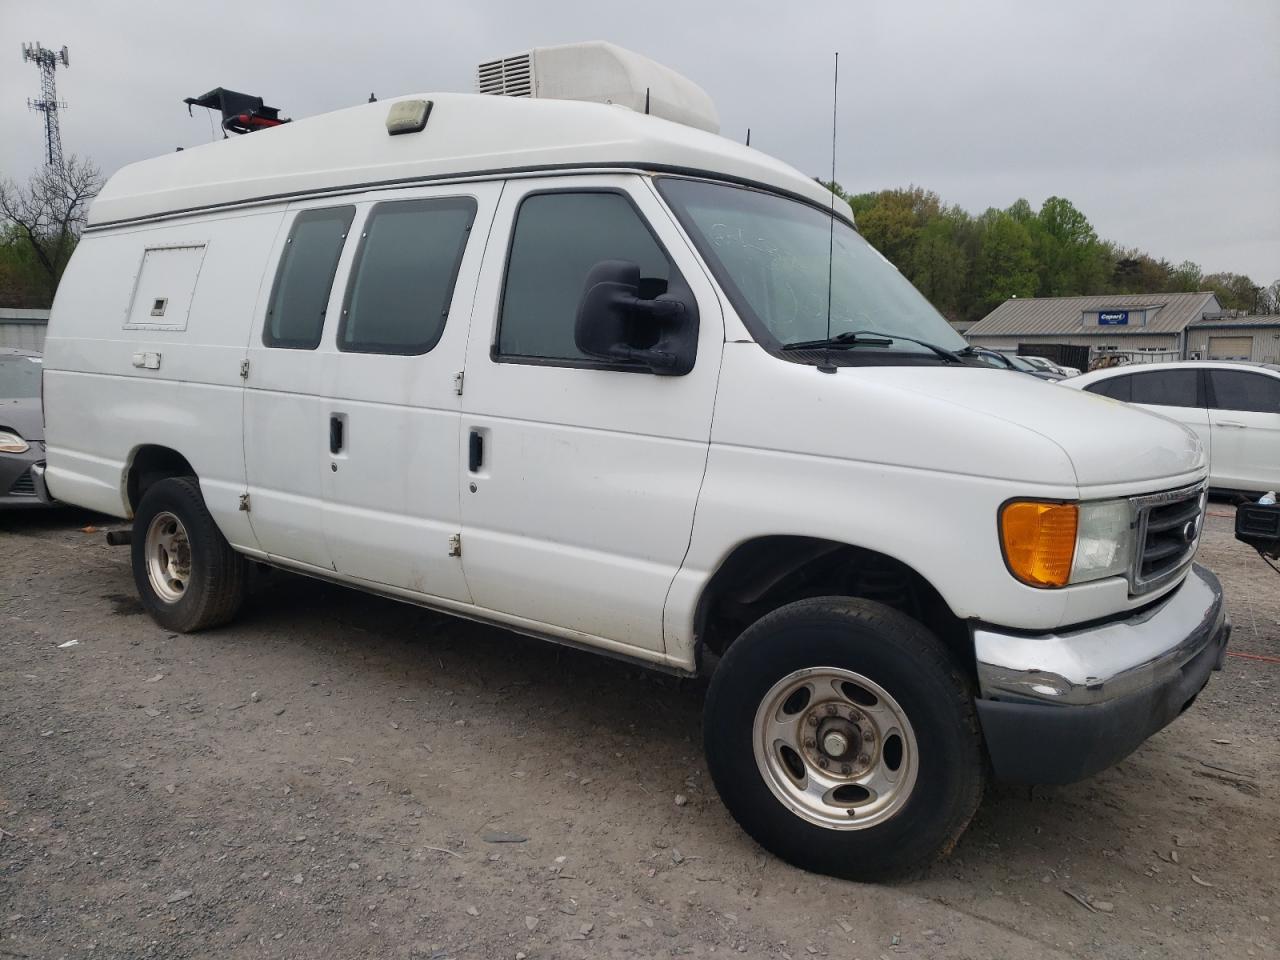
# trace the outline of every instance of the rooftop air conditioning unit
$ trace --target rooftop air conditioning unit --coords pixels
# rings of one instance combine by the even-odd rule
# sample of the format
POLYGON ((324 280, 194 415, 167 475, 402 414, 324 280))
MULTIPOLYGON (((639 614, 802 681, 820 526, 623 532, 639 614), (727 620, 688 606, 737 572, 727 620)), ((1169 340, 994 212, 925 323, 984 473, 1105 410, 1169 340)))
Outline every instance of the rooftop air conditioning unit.
POLYGON ((534 49, 520 54, 479 64, 477 72, 477 90, 483 94, 584 101, 614 104, 714 133, 720 132, 717 112, 709 96, 696 84, 674 71, 650 59, 610 43, 597 41, 534 49))

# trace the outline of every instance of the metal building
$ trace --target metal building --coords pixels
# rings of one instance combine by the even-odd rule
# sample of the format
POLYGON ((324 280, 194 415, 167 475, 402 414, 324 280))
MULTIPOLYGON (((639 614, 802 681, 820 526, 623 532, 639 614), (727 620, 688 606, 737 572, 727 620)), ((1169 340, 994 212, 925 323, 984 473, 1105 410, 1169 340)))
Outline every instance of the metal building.
POLYGON ((1221 314, 1223 308, 1213 292, 1136 294, 1051 298, 1016 298, 1005 301, 964 333, 973 345, 1048 357, 1083 369, 1105 355, 1123 354, 1136 361, 1181 359, 1186 357, 1190 325, 1221 314))
POLYGON ((1187 359, 1246 360, 1276 364, 1280 362, 1280 314, 1269 315, 1208 317, 1192 323, 1187 330, 1187 359))
POLYGON ((42 352, 50 311, 46 309, 0 308, 0 347, 14 347, 42 352))

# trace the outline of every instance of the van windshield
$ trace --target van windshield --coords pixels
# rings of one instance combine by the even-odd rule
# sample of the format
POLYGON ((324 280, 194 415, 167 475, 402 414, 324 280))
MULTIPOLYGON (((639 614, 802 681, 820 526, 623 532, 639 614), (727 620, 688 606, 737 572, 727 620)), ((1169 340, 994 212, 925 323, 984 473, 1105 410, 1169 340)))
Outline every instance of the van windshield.
POLYGON ((757 190, 695 180, 662 178, 658 188, 695 242, 736 309, 756 339, 770 350, 846 336, 836 345, 863 353, 936 355, 920 341, 950 350, 965 349, 965 341, 904 276, 845 222, 826 213, 805 203, 757 190), (830 275, 830 327, 828 331, 828 280, 830 275), (853 336, 873 331, 876 336, 853 336))

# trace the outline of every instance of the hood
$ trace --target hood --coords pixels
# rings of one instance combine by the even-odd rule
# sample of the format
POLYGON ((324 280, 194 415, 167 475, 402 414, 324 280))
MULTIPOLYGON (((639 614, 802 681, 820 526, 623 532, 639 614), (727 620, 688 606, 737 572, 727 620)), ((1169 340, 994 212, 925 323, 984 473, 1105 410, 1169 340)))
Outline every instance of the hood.
POLYGON ((911 370, 912 389, 990 418, 996 418, 1032 430, 1055 443, 1070 458, 1079 486, 1145 481, 1185 474, 1205 467, 1206 459, 1198 437, 1183 425, 1124 403, 1048 381, 1039 381, 1002 370, 932 368, 911 370))
POLYGON ((1179 424, 1131 406, 1017 372, 977 367, 933 366, 848 366, 826 374, 814 367, 780 360, 752 344, 726 343, 714 430, 717 441, 903 467, 1057 486, 1087 487, 1158 481, 1204 470, 1205 456, 1196 435, 1179 424))
POLYGON ((29 442, 38 442, 44 439, 40 400, 36 398, 28 399, 0 399, 0 428, 15 429, 23 439, 29 442))

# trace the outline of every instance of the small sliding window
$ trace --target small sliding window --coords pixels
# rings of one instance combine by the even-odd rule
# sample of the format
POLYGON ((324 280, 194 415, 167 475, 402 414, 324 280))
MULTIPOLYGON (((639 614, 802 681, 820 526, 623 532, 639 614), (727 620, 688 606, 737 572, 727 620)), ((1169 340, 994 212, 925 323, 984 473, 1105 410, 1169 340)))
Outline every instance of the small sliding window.
POLYGON ((321 339, 328 302, 337 266, 355 211, 354 205, 301 211, 294 219, 276 275, 263 329, 263 343, 269 347, 311 350, 317 347, 321 339))
POLYGON ((344 300, 342 320, 338 336, 338 350, 346 352, 412 355, 426 354, 438 343, 444 331, 462 258, 476 213, 476 202, 467 196, 382 202, 372 208, 362 233, 344 300))

